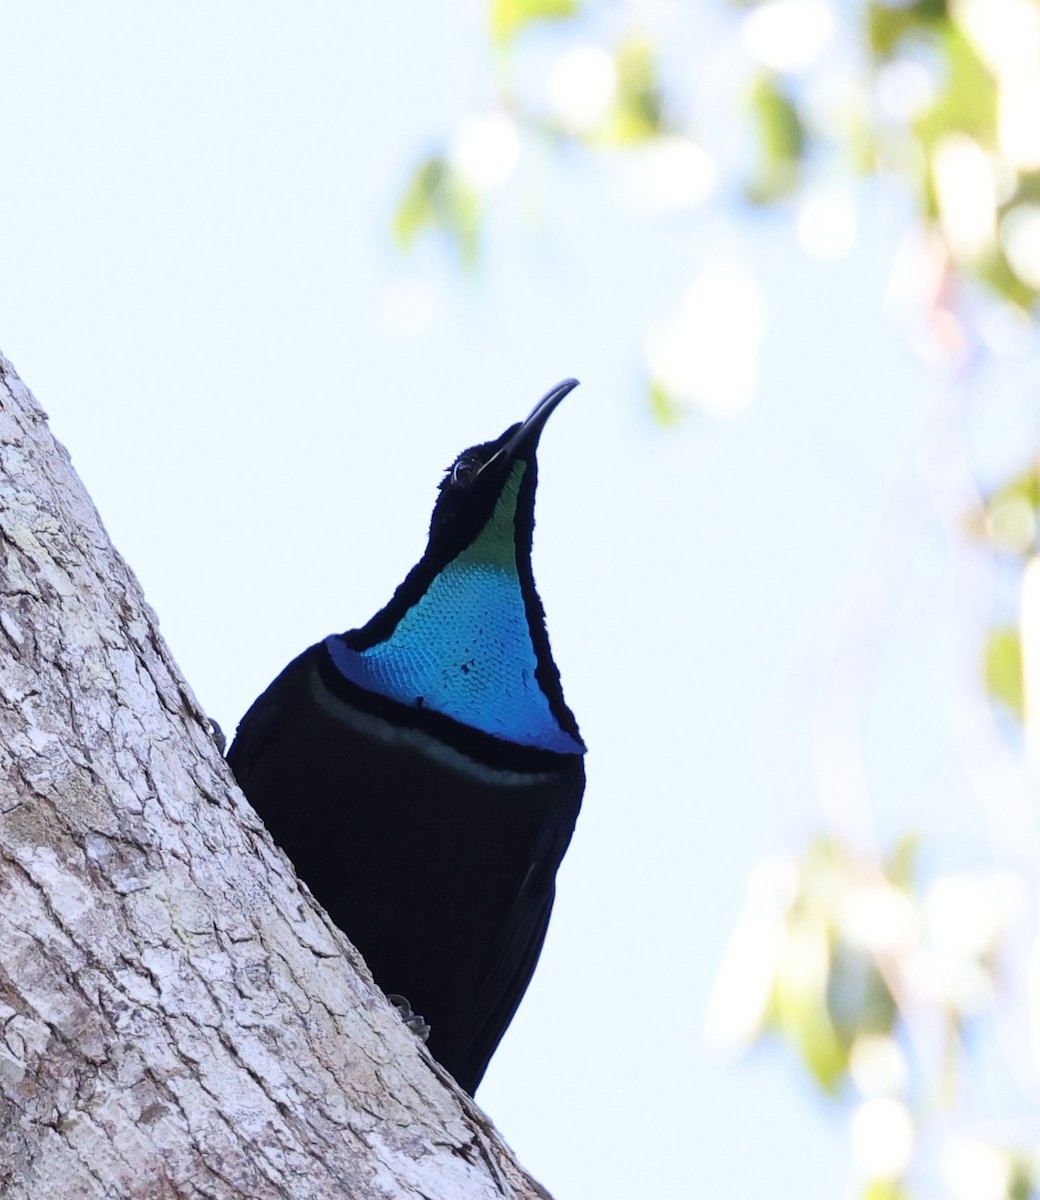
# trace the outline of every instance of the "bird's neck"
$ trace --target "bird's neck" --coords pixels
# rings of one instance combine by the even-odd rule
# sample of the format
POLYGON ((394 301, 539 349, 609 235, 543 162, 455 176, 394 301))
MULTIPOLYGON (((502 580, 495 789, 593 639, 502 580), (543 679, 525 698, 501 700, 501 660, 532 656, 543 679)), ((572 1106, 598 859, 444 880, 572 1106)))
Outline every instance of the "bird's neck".
POLYGON ((549 677, 558 691, 558 675, 552 662, 542 624, 539 637, 532 636, 532 623, 544 620, 529 567, 529 535, 517 543, 516 517, 525 464, 517 462, 486 525, 470 545, 435 572, 417 598, 403 610, 385 638, 356 651, 339 635, 326 640, 332 659, 344 676, 365 689, 409 707, 432 709, 470 727, 514 743, 562 753, 583 753, 581 741, 561 725, 562 695, 551 705, 541 682, 549 677))

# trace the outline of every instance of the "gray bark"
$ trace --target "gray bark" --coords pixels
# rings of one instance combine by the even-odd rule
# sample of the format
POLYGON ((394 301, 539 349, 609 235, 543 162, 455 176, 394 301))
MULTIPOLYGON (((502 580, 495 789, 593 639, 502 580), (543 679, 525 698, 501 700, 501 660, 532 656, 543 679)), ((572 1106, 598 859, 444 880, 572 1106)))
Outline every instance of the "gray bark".
POLYGON ((543 1197, 547 1194, 522 1171, 479 1110, 455 1088, 381 997, 356 951, 316 906, 243 798, 210 737, 208 722, 168 653, 135 578, 109 542, 100 520, 37 404, 0 354, 0 1195, 11 1200, 90 1197, 413 1198, 543 1197))

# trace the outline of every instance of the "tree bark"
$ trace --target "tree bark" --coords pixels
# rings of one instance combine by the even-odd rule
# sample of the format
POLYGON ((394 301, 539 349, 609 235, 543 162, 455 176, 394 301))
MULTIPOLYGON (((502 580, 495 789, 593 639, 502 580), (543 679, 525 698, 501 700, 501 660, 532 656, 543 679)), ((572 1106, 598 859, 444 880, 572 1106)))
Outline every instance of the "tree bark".
POLYGON ((0 1193, 8 1200, 132 1197, 287 1198, 483 1198, 548 1196, 522 1171, 481 1112, 454 1087, 384 1000, 356 951, 315 904, 240 793, 210 736, 209 725, 163 642, 136 580, 112 546, 63 448, 51 437, 44 413, 0 354, 0 1193))

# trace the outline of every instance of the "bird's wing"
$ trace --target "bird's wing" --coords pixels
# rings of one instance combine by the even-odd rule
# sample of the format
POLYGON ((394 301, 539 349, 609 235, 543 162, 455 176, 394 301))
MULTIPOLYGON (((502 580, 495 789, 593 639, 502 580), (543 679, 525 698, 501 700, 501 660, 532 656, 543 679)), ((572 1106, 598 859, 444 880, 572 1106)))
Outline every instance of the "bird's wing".
POLYGON ((276 695, 272 697, 273 684, 253 704, 239 723, 235 736, 227 752, 226 759, 240 785, 244 784, 251 770, 263 753, 279 723, 280 707, 276 695))
POLYGON ((287 665, 262 694, 255 700, 238 725, 234 739, 226 754, 227 761, 240 785, 244 787, 250 773, 260 762, 288 712, 301 703, 299 694, 308 656, 312 656, 317 648, 312 646, 287 665))
POLYGON ((554 900, 556 873, 570 840, 580 803, 584 782, 583 775, 572 802, 562 806, 556 820, 549 824, 536 846, 530 866, 492 953, 490 969, 476 997, 474 1034, 471 1049, 471 1068, 478 1083, 521 1001, 534 971, 543 945, 554 900))

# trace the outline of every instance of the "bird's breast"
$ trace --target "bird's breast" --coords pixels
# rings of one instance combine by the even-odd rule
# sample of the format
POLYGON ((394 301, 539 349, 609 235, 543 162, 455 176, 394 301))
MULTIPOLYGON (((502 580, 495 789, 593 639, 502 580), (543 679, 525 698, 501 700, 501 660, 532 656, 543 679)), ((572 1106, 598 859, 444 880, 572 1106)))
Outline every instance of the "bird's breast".
POLYGON ((424 594, 403 616, 387 639, 363 650, 352 649, 339 634, 324 641, 332 661, 344 677, 361 688, 413 709, 429 709, 497 738, 558 753, 582 753, 583 747, 560 725, 538 680, 538 665, 521 588, 516 573, 498 564, 469 561, 463 555, 433 580, 424 594))

